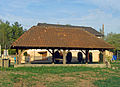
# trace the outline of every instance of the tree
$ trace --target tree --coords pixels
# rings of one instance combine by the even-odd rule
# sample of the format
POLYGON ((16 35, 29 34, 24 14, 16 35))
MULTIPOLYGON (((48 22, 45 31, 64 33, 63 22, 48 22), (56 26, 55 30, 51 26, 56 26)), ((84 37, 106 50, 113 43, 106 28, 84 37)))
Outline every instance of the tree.
POLYGON ((6 48, 9 44, 9 39, 8 32, 10 28, 10 27, 8 22, 4 23, 1 23, 0 26, 0 43, 2 46, 2 48, 6 48), (6 25, 6 23, 7 23, 7 24, 6 25))
POLYGON ((17 22, 13 23, 15 24, 10 25, 10 24, 7 20, 5 23, 0 20, 0 44, 1 44, 3 49, 8 48, 10 48, 11 44, 22 35, 25 31, 24 31, 22 26, 20 26, 22 25, 17 22))
POLYGON ((120 34, 112 33, 113 32, 109 33, 105 38, 105 42, 106 41, 112 45, 118 50, 120 50, 120 34))
POLYGON ((10 32, 9 36, 10 35, 11 42, 13 42, 18 38, 24 33, 23 27, 21 26, 22 25, 17 22, 13 23, 15 24, 12 24, 10 32))

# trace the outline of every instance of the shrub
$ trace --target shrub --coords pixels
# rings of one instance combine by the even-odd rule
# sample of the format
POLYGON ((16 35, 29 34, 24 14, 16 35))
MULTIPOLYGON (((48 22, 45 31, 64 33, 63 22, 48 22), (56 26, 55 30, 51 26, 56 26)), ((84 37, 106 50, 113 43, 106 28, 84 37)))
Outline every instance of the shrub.
POLYGON ((16 49, 8 49, 8 54, 11 55, 15 55, 16 53, 16 49))
POLYGON ((24 56, 27 56, 28 55, 26 51, 24 54, 24 56))

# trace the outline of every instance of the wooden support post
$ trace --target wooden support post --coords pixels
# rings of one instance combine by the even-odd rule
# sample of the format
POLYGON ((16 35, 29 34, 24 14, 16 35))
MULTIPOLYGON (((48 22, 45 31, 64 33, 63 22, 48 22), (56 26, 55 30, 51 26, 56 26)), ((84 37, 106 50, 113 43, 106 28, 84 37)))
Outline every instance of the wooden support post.
POLYGON ((55 60, 55 53, 53 48, 52 50, 52 64, 54 64, 55 60))
POLYGON ((81 51, 85 56, 86 54, 82 49, 81 51))
POLYGON ((102 51, 103 57, 103 63, 105 63, 105 50, 102 51))
POLYGON ((66 64, 66 50, 63 50, 63 64, 66 64))
POLYGON ((18 50, 18 55, 19 59, 17 60, 19 60, 19 64, 21 64, 21 50, 18 50))
POLYGON ((86 50, 86 63, 88 63, 89 51, 90 50, 86 50))
POLYGON ((18 64, 18 49, 16 49, 16 64, 18 64))
POLYGON ((88 61, 90 62, 89 50, 88 53, 88 61))

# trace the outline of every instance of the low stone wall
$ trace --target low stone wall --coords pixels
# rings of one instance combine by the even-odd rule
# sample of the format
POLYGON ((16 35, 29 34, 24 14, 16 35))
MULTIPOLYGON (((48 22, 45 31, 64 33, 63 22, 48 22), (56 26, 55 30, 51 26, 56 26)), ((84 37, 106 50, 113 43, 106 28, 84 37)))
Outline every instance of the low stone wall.
POLYGON ((49 66, 81 66, 90 67, 97 68, 95 67, 105 68, 106 66, 106 64, 22 64, 18 65, 14 65, 14 67, 36 67, 47 66, 51 67, 49 66))

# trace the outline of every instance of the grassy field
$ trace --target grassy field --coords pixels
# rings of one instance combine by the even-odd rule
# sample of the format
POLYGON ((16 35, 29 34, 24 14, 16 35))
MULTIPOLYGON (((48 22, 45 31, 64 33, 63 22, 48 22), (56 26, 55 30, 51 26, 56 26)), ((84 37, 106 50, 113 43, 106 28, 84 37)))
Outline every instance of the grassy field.
POLYGON ((64 67, 60 66, 56 67, 28 67, 12 68, 14 67, 6 68, 1 68, 0 71, 0 87, 120 87, 120 62, 115 62, 117 63, 112 63, 112 67, 114 67, 113 69, 103 68, 99 68, 81 67, 64 67))

